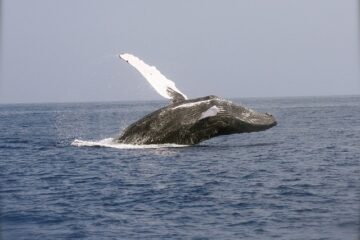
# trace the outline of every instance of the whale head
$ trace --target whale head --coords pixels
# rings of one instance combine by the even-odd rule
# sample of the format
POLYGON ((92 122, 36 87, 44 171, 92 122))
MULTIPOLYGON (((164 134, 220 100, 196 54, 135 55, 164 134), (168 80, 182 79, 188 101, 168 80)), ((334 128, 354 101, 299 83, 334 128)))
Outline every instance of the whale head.
POLYGON ((193 134, 192 140, 194 143, 203 141, 216 136, 240 133, 246 133, 262 131, 266 130, 277 125, 277 122, 274 116, 268 113, 263 113, 255 111, 249 108, 238 105, 230 101, 213 96, 209 96, 198 102, 198 116, 200 116, 190 129, 193 134))

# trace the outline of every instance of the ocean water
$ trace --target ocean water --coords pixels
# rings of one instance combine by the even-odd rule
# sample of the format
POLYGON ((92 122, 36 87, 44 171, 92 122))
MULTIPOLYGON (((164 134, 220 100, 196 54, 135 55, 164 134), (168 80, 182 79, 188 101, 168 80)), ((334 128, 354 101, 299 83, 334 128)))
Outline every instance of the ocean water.
POLYGON ((241 103, 256 110, 269 112, 275 115, 278 121, 278 126, 263 132, 218 137, 191 147, 169 145, 142 147, 112 145, 110 139, 116 137, 128 125, 146 114, 163 106, 166 102, 130 102, 108 103, 0 105, 0 239, 201 239, 359 239, 360 195, 360 96, 346 97, 333 97, 234 99, 234 102, 241 103))

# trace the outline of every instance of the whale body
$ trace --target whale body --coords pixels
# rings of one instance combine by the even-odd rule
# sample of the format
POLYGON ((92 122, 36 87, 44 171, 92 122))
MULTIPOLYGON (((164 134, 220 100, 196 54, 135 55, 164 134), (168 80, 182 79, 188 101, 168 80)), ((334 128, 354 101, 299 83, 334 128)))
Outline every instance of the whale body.
POLYGON ((148 81, 160 95, 171 100, 170 104, 149 114, 127 127, 121 135, 115 141, 119 143, 130 144, 159 144, 172 143, 184 145, 189 145, 196 144, 214 137, 222 135, 263 131, 277 125, 275 117, 268 113, 260 113, 246 107, 235 104, 228 100, 213 95, 194 99, 187 99, 187 96, 178 90, 173 82, 165 77, 154 66, 149 66, 136 57, 130 54, 122 54, 118 56, 125 60, 137 69, 148 81))
POLYGON ((149 114, 126 128, 122 135, 118 138, 117 142, 129 144, 154 144, 173 143, 185 145, 196 144, 200 142, 217 136, 230 134, 263 131, 276 125, 276 120, 271 114, 265 113, 259 113, 252 110, 235 104, 230 101, 219 98, 215 96, 209 96, 201 98, 188 100, 178 103, 174 103, 149 114))

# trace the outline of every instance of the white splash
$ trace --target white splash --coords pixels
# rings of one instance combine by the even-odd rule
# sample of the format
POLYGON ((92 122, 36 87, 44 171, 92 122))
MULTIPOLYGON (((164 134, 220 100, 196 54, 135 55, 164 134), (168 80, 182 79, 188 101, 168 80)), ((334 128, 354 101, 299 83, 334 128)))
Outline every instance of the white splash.
POLYGON ((200 118, 198 119, 200 120, 208 117, 212 117, 217 115, 220 111, 220 110, 217 106, 213 106, 209 108, 209 109, 202 113, 200 118))
POLYGON ((119 54, 119 57, 123 59, 139 71, 158 93, 165 98, 170 99, 172 99, 172 96, 168 93, 167 89, 169 88, 176 92, 180 94, 187 100, 187 96, 183 94, 180 90, 177 89, 174 82, 166 78, 155 66, 151 66, 147 64, 143 61, 137 57, 133 55, 128 53, 123 53, 125 54, 119 54))
POLYGON ((83 147, 105 147, 121 149, 149 149, 168 148, 174 148, 187 147, 188 145, 168 144, 158 144, 140 145, 126 144, 116 143, 113 138, 107 138, 102 140, 96 141, 90 141, 75 139, 71 144, 72 146, 83 147))

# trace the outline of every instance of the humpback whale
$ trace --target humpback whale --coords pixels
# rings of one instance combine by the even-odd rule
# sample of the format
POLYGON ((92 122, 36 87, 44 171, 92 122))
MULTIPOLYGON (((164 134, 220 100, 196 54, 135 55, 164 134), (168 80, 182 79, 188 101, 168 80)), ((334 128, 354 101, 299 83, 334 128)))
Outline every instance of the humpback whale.
POLYGON ((213 95, 200 98, 190 99, 177 88, 174 82, 167 78, 158 70, 154 66, 150 66, 132 54, 125 53, 118 56, 127 62, 140 72, 161 96, 171 100, 170 104, 149 114, 127 127, 121 135, 115 141, 119 143, 144 145, 142 144, 159 144, 172 143, 184 145, 189 145, 196 144, 217 136, 240 133, 247 133, 261 131, 271 128, 277 124, 274 116, 268 113, 263 113, 257 112, 249 108, 235 104, 228 100, 213 95))

